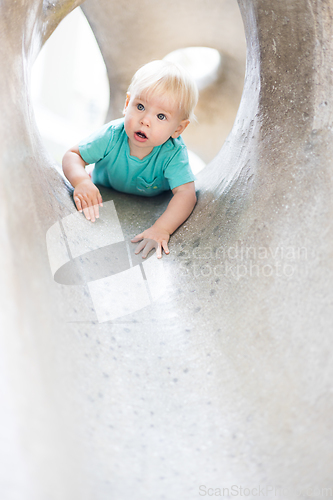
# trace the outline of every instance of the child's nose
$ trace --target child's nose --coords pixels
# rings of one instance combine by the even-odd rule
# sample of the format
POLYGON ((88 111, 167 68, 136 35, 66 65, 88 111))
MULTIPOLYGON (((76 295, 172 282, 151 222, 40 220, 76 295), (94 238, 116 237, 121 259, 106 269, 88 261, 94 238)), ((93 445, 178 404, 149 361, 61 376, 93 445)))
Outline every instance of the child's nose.
POLYGON ((146 115, 145 115, 141 117, 141 124, 148 126, 150 126, 150 121, 148 116, 146 115))

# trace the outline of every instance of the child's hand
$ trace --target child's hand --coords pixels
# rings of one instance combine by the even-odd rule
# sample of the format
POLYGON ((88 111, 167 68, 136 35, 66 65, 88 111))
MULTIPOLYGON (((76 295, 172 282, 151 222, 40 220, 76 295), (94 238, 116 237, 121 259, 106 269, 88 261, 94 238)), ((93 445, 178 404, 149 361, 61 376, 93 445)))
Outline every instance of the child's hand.
POLYGON ((95 221, 95 218, 99 218, 99 206, 103 206, 102 202, 102 198, 98 188, 96 186, 90 179, 86 179, 76 184, 73 197, 78 211, 84 213, 85 217, 93 222, 95 221))
POLYGON ((146 258, 149 252, 155 247, 157 258, 162 258, 162 248, 166 254, 169 254, 168 243, 170 235, 166 230, 154 225, 149 228, 143 232, 135 236, 131 241, 131 242, 135 243, 141 240, 140 244, 136 247, 135 254, 139 254, 138 253, 143 250, 142 258, 146 258))

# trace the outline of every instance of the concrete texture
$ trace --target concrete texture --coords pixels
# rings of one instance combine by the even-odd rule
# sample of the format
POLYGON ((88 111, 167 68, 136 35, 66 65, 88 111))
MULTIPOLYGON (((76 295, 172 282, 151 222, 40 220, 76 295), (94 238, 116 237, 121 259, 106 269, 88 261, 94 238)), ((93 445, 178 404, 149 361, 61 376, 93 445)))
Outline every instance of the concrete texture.
MULTIPOLYGON (((126 250, 132 270, 141 266, 127 240, 153 221, 164 208, 169 195, 148 199, 102 190, 103 200, 113 202, 99 221, 101 244, 122 245, 120 252, 86 254, 75 257, 79 276, 72 270, 57 274, 70 253, 70 248, 79 248, 80 240, 95 242, 88 223, 75 236, 71 218, 75 211, 68 189, 44 149, 35 126, 29 95, 29 74, 31 64, 48 32, 79 2, 46 3, 21 1, 0 3, 1 180, 0 187, 1 260, 1 417, 1 499, 89 499, 188 500, 205 496, 222 496, 222 488, 235 486, 228 496, 260 496, 279 496, 289 499, 328 496, 332 483, 332 249, 332 27, 333 3, 328 1, 239 1, 247 38, 247 71, 243 96, 234 128, 219 154, 198 179, 199 201, 192 216, 172 237, 169 257, 163 257, 163 296, 153 300, 156 290, 146 273, 151 304, 113 320, 101 321, 89 290, 89 282, 105 278, 105 267, 116 268, 126 250), (107 228, 116 220, 115 240, 109 243, 107 228)), ((206 17, 218 22, 218 12, 206 8, 206 17)), ((138 273, 138 280, 128 294, 145 288, 138 273)), ((188 7, 189 25, 197 14, 188 7)), ((98 1, 101 13, 111 2, 98 1)), ((126 58, 128 47, 117 45, 126 58)), ((169 4, 177 20, 177 5, 169 4)), ((132 10, 124 3, 124 17, 132 10)))

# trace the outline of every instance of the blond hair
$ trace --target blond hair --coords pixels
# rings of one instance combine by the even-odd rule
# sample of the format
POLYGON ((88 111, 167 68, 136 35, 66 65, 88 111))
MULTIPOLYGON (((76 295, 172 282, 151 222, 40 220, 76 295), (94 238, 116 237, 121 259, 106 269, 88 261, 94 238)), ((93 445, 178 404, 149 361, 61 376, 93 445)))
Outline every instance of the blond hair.
POLYGON ((180 111, 184 114, 183 119, 190 120, 195 119, 194 110, 198 100, 198 91, 196 83, 184 68, 172 62, 164 60, 156 60, 142 66, 134 75, 128 89, 128 93, 134 96, 139 96, 145 93, 147 96, 156 94, 157 93, 164 96, 171 97, 178 106, 180 111))

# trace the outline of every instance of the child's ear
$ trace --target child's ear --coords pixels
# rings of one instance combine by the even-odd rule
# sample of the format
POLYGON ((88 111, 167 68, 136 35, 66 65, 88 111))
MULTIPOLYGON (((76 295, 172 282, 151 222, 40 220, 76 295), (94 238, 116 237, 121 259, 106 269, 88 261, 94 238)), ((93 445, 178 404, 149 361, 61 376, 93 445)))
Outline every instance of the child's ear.
POLYGON ((172 135, 171 136, 172 138, 176 138, 180 136, 189 124, 190 122, 190 120, 183 120, 172 135))
POLYGON ((125 115, 130 99, 130 95, 128 92, 126 95, 125 106, 124 104, 123 114, 125 115))

